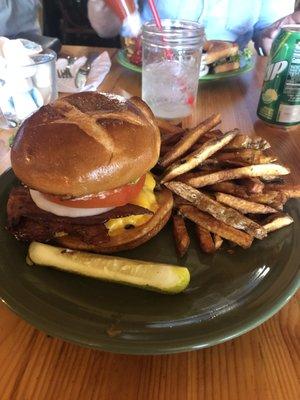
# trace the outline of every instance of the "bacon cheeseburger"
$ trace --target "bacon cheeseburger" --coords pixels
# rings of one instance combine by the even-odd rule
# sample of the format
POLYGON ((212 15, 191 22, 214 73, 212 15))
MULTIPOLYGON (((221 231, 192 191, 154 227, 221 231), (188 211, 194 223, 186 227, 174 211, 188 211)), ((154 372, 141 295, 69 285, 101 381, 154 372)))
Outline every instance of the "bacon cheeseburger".
POLYGON ((12 168, 24 186, 15 187, 10 194, 7 207, 8 221, 8 228, 19 240, 47 242, 51 241, 70 248, 106 253, 133 248, 145 242, 159 232, 169 219, 173 203, 172 196, 167 189, 155 190, 156 182, 149 170, 157 163, 160 149, 160 133, 152 113, 145 103, 137 97, 127 100, 121 97, 102 93, 86 92, 68 96, 42 108, 23 123, 18 131, 11 153, 12 168))

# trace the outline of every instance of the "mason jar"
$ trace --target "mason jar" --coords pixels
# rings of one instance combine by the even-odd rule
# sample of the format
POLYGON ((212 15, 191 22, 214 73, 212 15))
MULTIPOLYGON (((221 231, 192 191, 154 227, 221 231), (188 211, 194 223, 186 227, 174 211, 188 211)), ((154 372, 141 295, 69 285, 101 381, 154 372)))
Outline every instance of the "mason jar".
POLYGON ((20 65, 16 63, 11 63, 0 70, 0 115, 4 116, 5 122, 8 127, 17 127, 25 119, 41 107, 55 100, 58 97, 56 79, 56 53, 49 49, 47 49, 42 52, 30 56, 31 60, 30 64, 26 65, 20 65))
POLYGON ((195 22, 182 20, 174 20, 166 19, 162 21, 162 30, 158 29, 153 21, 149 21, 143 25, 142 32, 143 53, 142 78, 142 98, 151 108, 156 117, 167 119, 183 118, 191 114, 196 103, 199 75, 200 63, 204 38, 204 30, 202 26, 195 22))

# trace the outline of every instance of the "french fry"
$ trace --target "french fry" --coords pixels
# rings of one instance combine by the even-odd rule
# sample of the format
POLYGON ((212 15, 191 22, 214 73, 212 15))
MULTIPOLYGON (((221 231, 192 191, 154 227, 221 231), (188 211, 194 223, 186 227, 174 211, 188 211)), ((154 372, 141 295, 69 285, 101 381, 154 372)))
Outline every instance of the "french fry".
POLYGON ((212 129, 220 123, 220 115, 213 115, 195 127, 191 131, 158 119, 158 123, 162 134, 162 141, 160 161, 161 170, 166 167, 161 178, 161 182, 174 193, 174 206, 179 214, 173 217, 173 229, 178 253, 182 256, 186 252, 189 245, 189 239, 183 216, 196 223, 195 231, 200 247, 205 253, 212 253, 221 248, 224 238, 247 249, 255 238, 261 239, 269 233, 292 223, 293 219, 289 215, 282 212, 283 206, 289 198, 300 197, 300 185, 283 184, 283 176, 290 173, 290 169, 277 163, 277 157, 269 150, 270 144, 263 138, 239 134, 237 129, 224 134, 220 129, 212 129), (205 188, 205 193, 195 188, 205 188), (267 219, 265 214, 271 214, 267 219))
MULTIPOLYGON (((178 142, 182 137, 184 133, 184 132, 185 131, 174 134, 163 134, 161 138, 161 148, 160 155, 161 157, 165 155, 168 151, 171 151, 174 146, 174 144, 178 142)), ((214 131, 210 131, 203 135, 205 136, 205 140, 200 141, 200 140, 189 149, 186 151, 193 151, 198 150, 199 146, 202 144, 206 143, 208 140, 223 136, 223 135, 222 131, 218 130, 214 131)), ((216 160, 210 160, 210 163, 214 163, 215 164, 219 162, 216 160)))
POLYGON ((221 138, 215 138, 208 141, 202 145, 195 151, 185 157, 178 162, 173 164, 168 168, 161 181, 163 183, 170 180, 191 170, 200 164, 206 159, 219 150, 233 139, 237 135, 238 131, 236 128, 235 130, 228 132, 221 138))
POLYGON ((197 239, 200 247, 202 251, 209 254, 215 252, 215 246, 211 233, 206 229, 199 225, 195 225, 195 230, 197 239))
POLYGON ((190 147, 189 151, 194 151, 198 149, 200 145, 206 143, 208 140, 216 138, 220 138, 223 137, 224 133, 219 129, 214 129, 216 130, 211 130, 205 133, 201 136, 200 137, 194 145, 190 147))
MULTIPOLYGON (((218 162, 214 163, 206 163, 207 160, 205 160, 202 164, 194 168, 195 173, 196 171, 203 172, 203 175, 205 175, 205 174, 219 171, 222 167, 218 162)), ((186 173, 182 175, 182 176, 187 174, 186 173)))
POLYGON ((295 185, 287 184, 281 185, 283 184, 267 184, 266 187, 267 193, 270 189, 271 192, 273 190, 278 192, 283 193, 288 197, 286 198, 299 198, 300 196, 300 185, 295 185))
POLYGON ((177 125, 172 124, 168 121, 162 119, 156 118, 156 121, 159 128, 162 134, 170 135, 184 132, 184 129, 181 127, 177 125))
POLYGON ((173 196, 175 210, 176 209, 180 206, 183 205, 190 205, 190 202, 187 200, 175 194, 173 196))
POLYGON ((172 145, 170 145, 167 143, 161 142, 160 155, 161 156, 162 156, 168 152, 172 147, 172 145))
POLYGON ((267 205, 262 204, 239 198, 228 194, 217 192, 216 194, 215 192, 216 200, 218 201, 225 205, 229 206, 237 210, 243 214, 264 214, 277 213, 277 210, 267 205))
POLYGON ((183 134, 184 133, 173 133, 175 134, 167 135, 161 135, 161 143, 166 149, 170 150, 174 145, 176 143, 182 138, 183 134))
POLYGON ((268 163, 270 164, 261 164, 244 167, 225 170, 202 176, 197 176, 197 175, 192 178, 185 180, 186 183, 194 187, 201 187, 214 184, 219 182, 236 179, 239 179, 247 177, 271 176, 277 176, 289 174, 290 170, 287 168, 278 164, 268 163))
POLYGON ((199 144, 203 144, 204 143, 208 140, 213 139, 218 137, 220 138, 225 134, 219 129, 215 129, 207 132, 202 136, 199 139, 196 143, 195 146, 199 147, 198 146, 199 144))
POLYGON ((179 181, 185 183, 189 182, 190 179, 197 178, 200 176, 207 176, 208 172, 206 169, 205 171, 193 172, 189 172, 179 176, 178 178, 175 178, 175 181, 179 181))
MULTIPOLYGON (((176 141, 175 141, 171 143, 171 138, 169 142, 169 140, 167 140, 161 144, 160 156, 162 157, 165 154, 172 149, 176 141)), ((201 164, 201 168, 202 168, 208 165, 220 165, 220 164, 217 159, 211 158, 210 158, 206 160, 201 164)), ((200 145, 198 144, 193 146, 188 150, 191 150, 192 153, 200 148, 200 145)), ((208 142, 206 141, 201 144, 208 142)))
POLYGON ((206 189, 214 191, 216 191, 231 194, 238 197, 246 198, 249 196, 248 195, 244 187, 242 186, 229 181, 225 181, 207 187, 206 189))
POLYGON ((222 222, 217 220, 211 216, 197 209, 193 206, 180 206, 179 209, 180 213, 198 225, 199 225, 211 232, 216 234, 239 245, 244 248, 250 247, 252 243, 253 237, 244 232, 238 230, 222 222))
POLYGON ((247 178, 241 179, 240 182, 246 189, 249 195, 253 193, 262 193, 264 189, 265 185, 259 178, 255 177, 249 177, 247 178))
POLYGON ((248 135, 242 134, 237 136, 236 137, 236 138, 226 146, 226 149, 230 150, 243 149, 241 148, 252 149, 259 149, 264 150, 270 148, 270 144, 264 139, 260 137, 251 137, 248 135))
POLYGON ((222 163, 229 164, 245 164, 245 163, 250 165, 255 164, 262 164, 269 163, 273 162, 277 160, 275 156, 268 155, 264 154, 262 150, 252 149, 242 149, 238 151, 227 151, 221 152, 215 156, 216 160, 222 163))
POLYGON ((167 146, 172 146, 179 141, 182 137, 184 133, 184 131, 181 131, 181 132, 169 134, 161 134, 161 141, 162 145, 167 146))
MULTIPOLYGON (((214 157, 211 157, 205 160, 200 164, 198 168, 201 168, 201 170, 211 168, 213 166, 220 166, 220 164, 218 160, 214 157)), ((198 148, 193 151, 200 149, 199 148, 199 146, 198 148)))
POLYGON ((286 195, 284 193, 272 191, 271 192, 261 193, 248 195, 246 198, 247 200, 252 201, 256 203, 266 204, 275 209, 279 211, 283 210, 283 205, 285 204, 288 199, 286 195))
POLYGON ((251 201, 259 203, 271 205, 274 204, 285 204, 288 198, 286 194, 284 192, 276 191, 268 191, 264 193, 262 193, 252 194, 246 197, 250 201, 251 201))
POLYGON ((213 234, 215 249, 217 250, 222 246, 223 242, 223 241, 222 237, 217 234, 213 234))
POLYGON ((179 215, 174 215, 173 218, 173 235, 175 240, 176 246, 176 248, 180 257, 183 257, 184 255, 187 251, 189 247, 190 243, 190 239, 183 217, 179 215))
MULTIPOLYGON (((172 181, 165 183, 165 186, 173 192, 191 202, 194 206, 200 210, 208 213, 218 220, 235 228, 245 230, 249 234, 261 240, 267 234, 263 227, 246 217, 242 214, 235 210, 224 206, 203 193, 181 182, 172 181)), ((181 209, 180 205, 179 209, 181 209)))
POLYGON ((161 158, 160 162, 161 166, 165 167, 170 165, 174 161, 187 152, 192 145, 199 139, 201 135, 210 130, 219 124, 221 120, 220 114, 214 114, 194 128, 188 131, 179 141, 176 145, 161 158))
POLYGON ((278 211, 283 211, 283 203, 278 202, 274 202, 270 204, 270 206, 278 211))
POLYGON ((283 178, 281 176, 275 175, 264 175, 260 177, 263 182, 266 183, 283 183, 283 178))
POLYGON ((168 149, 170 145, 174 144, 175 143, 181 138, 185 131, 186 130, 177 125, 172 124, 169 122, 165 120, 159 119, 157 117, 156 121, 161 133, 161 155, 166 152, 166 149, 168 149))
POLYGON ((287 214, 283 213, 279 213, 273 215, 269 217, 264 221, 263 225, 267 232, 272 232, 288 225, 289 225, 294 222, 292 218, 292 217, 287 214))

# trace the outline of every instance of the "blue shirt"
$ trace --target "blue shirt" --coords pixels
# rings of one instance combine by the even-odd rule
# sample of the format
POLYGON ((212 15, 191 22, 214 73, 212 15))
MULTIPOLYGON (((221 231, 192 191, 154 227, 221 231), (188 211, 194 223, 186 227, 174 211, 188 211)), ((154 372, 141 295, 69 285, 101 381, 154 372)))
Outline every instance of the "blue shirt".
MULTIPOLYGON (((205 29, 207 39, 235 41, 243 48, 251 39, 255 39, 256 35, 263 29, 279 19, 293 12, 294 10, 295 0, 155 0, 160 18, 183 19, 196 21, 202 24, 205 29)), ((145 0, 141 12, 142 20, 147 21, 153 19, 152 14, 147 2, 145 0)))
POLYGON ((41 33, 37 17, 38 13, 39 4, 39 0, 0 0, 0 36, 3 36, 11 38, 21 33, 41 33))

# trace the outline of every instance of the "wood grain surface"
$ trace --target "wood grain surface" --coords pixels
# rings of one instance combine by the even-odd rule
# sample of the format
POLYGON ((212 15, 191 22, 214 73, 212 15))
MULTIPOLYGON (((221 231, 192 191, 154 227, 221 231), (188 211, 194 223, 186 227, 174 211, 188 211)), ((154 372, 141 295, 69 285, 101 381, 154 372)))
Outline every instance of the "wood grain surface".
MULTIPOLYGON (((300 372, 300 295, 298 292, 284 308, 271 319, 254 330, 236 339, 214 347, 198 351, 174 355, 154 356, 136 356, 118 355, 82 348, 48 336, 36 330, 6 308, 4 304, 0 304, 0 400, 41 400, 45 399, 66 400, 199 400, 295 400, 300 398, 299 376, 300 372)), ((292 169, 291 181, 300 183, 300 131, 299 126, 291 131, 270 127, 256 119, 256 109, 266 60, 260 57, 254 70, 242 76, 224 81, 200 83, 198 105, 193 117, 185 121, 185 125, 193 125, 213 112, 220 112, 222 116, 222 128, 228 130, 238 126, 244 133, 258 134, 269 140, 282 161, 292 169)), ((101 91, 110 91, 115 93, 140 95, 140 75, 122 68, 114 61, 110 73, 100 87, 101 91)), ((64 51, 77 55, 91 51, 87 48, 69 47, 65 46, 64 51)), ((115 55, 115 50, 111 49, 110 56, 115 55)), ((6 167, 0 161, 0 169, 6 167)))

